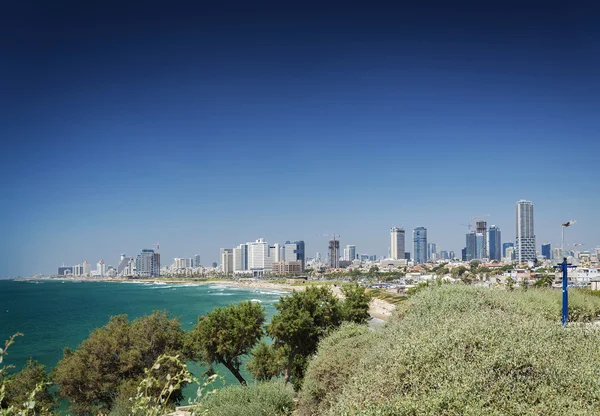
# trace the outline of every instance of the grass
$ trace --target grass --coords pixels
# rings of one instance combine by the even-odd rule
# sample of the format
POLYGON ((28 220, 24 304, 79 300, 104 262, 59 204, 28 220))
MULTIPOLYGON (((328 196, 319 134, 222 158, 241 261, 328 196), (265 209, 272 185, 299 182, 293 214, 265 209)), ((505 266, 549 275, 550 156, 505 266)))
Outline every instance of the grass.
MULTIPOLYGON (((565 328, 560 325, 560 291, 544 290, 512 291, 478 288, 460 285, 443 285, 424 289, 402 305, 402 310, 378 332, 369 334, 344 327, 321 343, 317 356, 308 366, 298 412, 302 415, 554 415, 600 415, 600 329, 594 325, 571 325, 565 328)), ((589 322, 596 319, 600 313, 600 298, 574 289, 570 294, 571 322, 589 322)))
POLYGON ((399 294, 395 294, 381 289, 370 289, 366 291, 371 294, 375 298, 388 302, 397 306, 401 303, 405 301, 407 297, 399 294))

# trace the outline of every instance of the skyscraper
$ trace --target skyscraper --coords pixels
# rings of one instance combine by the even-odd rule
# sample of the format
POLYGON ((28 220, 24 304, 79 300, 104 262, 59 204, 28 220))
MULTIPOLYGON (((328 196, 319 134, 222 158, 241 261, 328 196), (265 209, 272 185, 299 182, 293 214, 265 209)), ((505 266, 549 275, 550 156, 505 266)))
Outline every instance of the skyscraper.
POLYGON ((353 261, 356 257, 356 246, 354 245, 347 245, 346 248, 347 256, 346 260, 349 261, 353 261))
POLYGON ((531 201, 521 200, 516 203, 516 243, 515 247, 516 253, 515 259, 520 263, 535 260, 536 256, 535 242, 534 221, 534 208, 531 201))
POLYGON ((239 246, 233 249, 233 272, 242 272, 248 269, 248 244, 240 244, 239 246))
POLYGON ((481 234, 483 237, 482 243, 480 248, 479 249, 478 257, 476 258, 489 258, 487 243, 486 239, 487 235, 487 222, 485 221, 477 221, 476 224, 476 233, 481 234))
POLYGON ((427 229, 424 227, 416 227, 413 232, 413 240, 414 262, 416 264, 422 264, 426 263, 427 259, 427 229))
POLYGON ((476 231, 469 231, 466 236, 466 245, 465 252, 464 261, 471 261, 477 258, 477 246, 476 231))
POLYGON ((143 249, 141 253, 137 255, 136 262, 136 274, 140 277, 156 277, 160 275, 160 253, 155 252, 151 249, 143 249))
POLYGON ((339 240, 331 240, 329 241, 328 250, 329 266, 332 268, 338 268, 339 264, 339 251, 340 245, 339 240))
POLYGON ((229 248, 222 248, 221 251, 221 271, 226 274, 228 275, 233 273, 234 269, 233 254, 233 249, 229 248))
POLYGON ((284 256, 283 260, 287 262, 294 261, 302 261, 302 271, 304 270, 305 262, 305 246, 304 241, 300 240, 301 241, 293 241, 295 242, 286 241, 284 248, 284 256))
POLYGON ((495 260, 500 261, 502 256, 501 248, 501 233, 500 228, 495 225, 491 225, 488 232, 488 244, 489 260, 495 260))
POLYGON ((541 250, 542 256, 544 259, 548 259, 548 260, 552 259, 552 252, 551 245, 550 243, 546 243, 541 246, 541 250))
POLYGON ((510 242, 506 243, 503 243, 502 246, 502 257, 506 257, 506 252, 507 248, 512 247, 514 247, 514 243, 510 242))
POLYGON ((194 257, 194 267, 200 267, 201 263, 201 259, 199 254, 196 254, 194 257))
POLYGON ((269 257, 269 244, 265 242, 264 238, 260 238, 253 242, 248 242, 248 270, 256 271, 257 272, 261 272, 266 269, 270 270, 272 266, 272 258, 269 257))
POLYGON ((480 233, 476 233, 476 259, 480 259, 484 258, 485 242, 485 238, 484 234, 480 233))
POLYGON ((437 248, 436 243, 428 243, 427 248, 427 259, 430 260, 434 260, 435 255, 437 252, 437 248))
POLYGON ((405 258, 405 229, 397 227, 391 227, 391 234, 390 257, 397 260, 405 258))

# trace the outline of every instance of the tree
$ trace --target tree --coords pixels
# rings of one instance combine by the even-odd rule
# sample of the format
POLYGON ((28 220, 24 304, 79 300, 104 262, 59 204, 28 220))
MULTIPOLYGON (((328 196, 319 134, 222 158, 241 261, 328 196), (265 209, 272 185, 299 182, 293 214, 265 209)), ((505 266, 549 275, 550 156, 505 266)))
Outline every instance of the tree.
POLYGON ((342 286, 341 290, 345 298, 344 302, 342 304, 342 318, 344 321, 355 322, 361 324, 366 322, 369 318, 369 306, 371 299, 371 294, 367 293, 364 288, 355 283, 350 284, 346 284, 342 286))
POLYGON ((316 352, 319 340, 341 324, 342 314, 340 303, 328 287, 309 287, 303 292, 294 291, 290 296, 282 297, 275 306, 278 312, 267 327, 267 332, 273 339, 276 347, 285 347, 287 356, 287 362, 285 372, 285 383, 289 382, 294 369, 298 370, 293 374, 297 378, 301 378, 304 372, 302 362, 316 352))
POLYGON ((247 362, 246 367, 258 381, 268 381, 283 374, 286 364, 285 349, 281 347, 276 347, 263 340, 253 349, 251 359, 247 362))
POLYGON ((236 378, 242 385, 246 385, 246 381, 240 373, 241 357, 249 353, 263 335, 264 309, 259 303, 248 301, 236 305, 231 304, 227 307, 215 308, 205 316, 199 317, 198 322, 192 333, 192 343, 193 355, 196 359, 202 358, 210 365, 217 363, 223 364, 236 378))
POLYGON ((28 402, 33 395, 33 407, 29 414, 36 415, 48 414, 50 409, 54 407, 55 403, 53 398, 49 391, 50 379, 43 366, 36 361, 29 359, 22 370, 15 374, 8 376, 3 379, 0 375, 0 383, 4 385, 5 390, 3 399, 0 403, 0 409, 6 409, 12 407, 15 409, 21 409, 24 403, 28 402))
MULTIPOLYGON (((53 379, 59 388, 59 394, 71 402, 71 412, 80 415, 96 414, 110 411, 122 384, 140 380, 144 375, 144 370, 153 366, 156 359, 163 354, 182 355, 184 334, 177 319, 170 319, 166 312, 155 311, 152 315, 139 318, 129 323, 126 315, 113 316, 104 327, 95 329, 89 337, 80 344, 77 350, 65 349, 64 356, 54 369, 53 379)), ((161 375, 174 374, 178 369, 165 365, 160 368, 161 375)), ((183 397, 180 388, 171 395, 171 403, 178 403, 183 397)))
POLYGON ((461 266, 453 268, 451 272, 451 273, 454 278, 461 277, 468 269, 464 266, 461 265, 461 266))

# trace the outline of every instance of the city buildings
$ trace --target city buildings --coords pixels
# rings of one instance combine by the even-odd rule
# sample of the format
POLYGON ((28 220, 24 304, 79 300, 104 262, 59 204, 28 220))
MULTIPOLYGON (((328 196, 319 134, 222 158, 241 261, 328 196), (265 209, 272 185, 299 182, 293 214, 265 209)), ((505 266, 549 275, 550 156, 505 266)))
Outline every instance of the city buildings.
POLYGON ((465 254, 463 257, 463 261, 471 261, 477 258, 477 246, 476 231, 469 231, 466 236, 466 241, 465 254))
POLYGON ((98 276, 105 276, 106 274, 106 266, 104 260, 102 259, 97 263, 96 272, 95 274, 98 276))
POLYGON ((234 270, 233 265, 233 249, 229 248, 221 248, 221 270, 224 274, 228 275, 232 274, 234 270))
POLYGON ((60 266, 62 267, 58 267, 58 275, 62 275, 60 276, 67 275, 73 275, 73 267, 69 266, 60 266))
POLYGON ((405 258, 405 229, 397 227, 392 227, 390 232, 391 236, 390 255, 391 258, 396 260, 405 258))
POLYGON ((552 258, 552 252, 551 245, 550 243, 546 243, 541 246, 541 253, 543 258, 549 260, 553 259, 552 258))
POLYGON ((488 232, 488 252, 490 260, 495 260, 500 261, 502 257, 501 236, 501 231, 499 227, 495 225, 491 225, 488 232))
POLYGON ((427 246, 427 260, 436 261, 437 247, 436 243, 428 243, 427 246))
POLYGON ((124 272, 127 267, 132 259, 133 258, 124 254, 121 254, 120 258, 120 262, 118 264, 116 272, 120 275, 124 275, 124 272))
POLYGON ((158 277, 160 274, 160 253, 156 252, 151 249, 143 249, 136 259, 136 275, 139 277, 158 277))
POLYGON ((233 273, 243 273, 248 270, 248 244, 240 244, 239 246, 233 249, 233 273))
POLYGON ((344 260, 347 261, 353 261, 356 257, 356 246, 354 245, 347 245, 345 249, 344 250, 344 260))
POLYGON ((478 252, 477 259, 489 258, 488 254, 487 241, 487 221, 476 221, 476 233, 482 236, 481 244, 478 245, 478 252))
POLYGON ((514 243, 510 242, 506 243, 503 243, 502 246, 502 257, 506 257, 507 256, 506 252, 507 248, 512 247, 514 247, 514 243))
POLYGON ((413 232, 413 240, 414 262, 416 264, 422 264, 426 263, 427 259, 427 229, 424 227, 416 227, 413 232))
POLYGON ((293 274, 297 274, 302 273, 303 269, 303 262, 298 260, 296 261, 289 261, 278 261, 273 263, 272 273, 278 275, 293 274))
POLYGON ((200 267, 201 265, 201 258, 199 254, 196 254, 194 257, 194 267, 200 267))
POLYGON ((302 272, 304 269, 306 261, 305 254, 305 245, 304 241, 300 240, 298 241, 286 241, 284 248, 284 257, 283 259, 287 262, 300 261, 302 266, 302 272))
POLYGON ((535 260, 536 256, 534 224, 534 207, 531 201, 521 200, 516 203, 516 242, 515 240, 516 259, 518 263, 526 262, 535 260))
POLYGON ((339 266, 339 252, 340 244, 339 240, 334 239, 329 241, 328 248, 328 253, 329 267, 334 268, 338 268, 339 266))
POLYGON ((474 235, 476 235, 476 252, 475 259, 481 259, 486 258, 485 253, 485 234, 483 234, 478 232, 474 235))

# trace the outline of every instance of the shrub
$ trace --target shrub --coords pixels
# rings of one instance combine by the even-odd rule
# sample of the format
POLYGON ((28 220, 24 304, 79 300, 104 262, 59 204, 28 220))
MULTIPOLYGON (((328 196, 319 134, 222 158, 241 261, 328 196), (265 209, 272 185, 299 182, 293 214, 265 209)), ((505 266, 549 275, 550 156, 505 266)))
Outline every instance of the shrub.
MULTIPOLYGON (((492 414, 515 415, 563 414, 578 415, 597 414, 600 403, 600 380, 597 376, 597 369, 600 365, 600 331, 589 325, 572 325, 564 329, 560 324, 560 292, 546 290, 514 291, 494 290, 457 285, 427 288, 411 298, 411 306, 402 319, 394 319, 377 334, 374 344, 359 350, 357 365, 348 359, 349 375, 337 379, 342 383, 325 396, 330 406, 319 407, 324 401, 317 402, 318 414, 341 415, 355 414, 434 415, 473 415, 492 414)), ((571 290, 573 320, 587 321, 597 315, 598 302, 583 293, 571 290)), ((300 411, 308 415, 316 402, 303 399, 321 391, 314 388, 312 374, 328 365, 315 359, 307 369, 306 391, 302 395, 300 411)), ((328 341, 324 339, 318 353, 334 367, 339 359, 328 347, 328 341)), ((360 342, 362 335, 356 334, 354 342, 360 342)), ((351 337, 343 343, 351 345, 351 337)))
POLYGON ((347 380, 355 371, 361 359, 377 340, 376 334, 365 326, 352 323, 347 323, 321 342, 319 346, 318 354, 309 364, 300 395, 300 415, 313 415, 320 414, 331 406, 331 399, 336 397, 347 380))
POLYGON ((212 416, 270 416, 287 415, 291 414, 294 404, 293 398, 294 394, 293 388, 288 384, 278 381, 262 382, 245 386, 229 386, 210 395, 203 404, 202 408, 208 414, 212 416))

